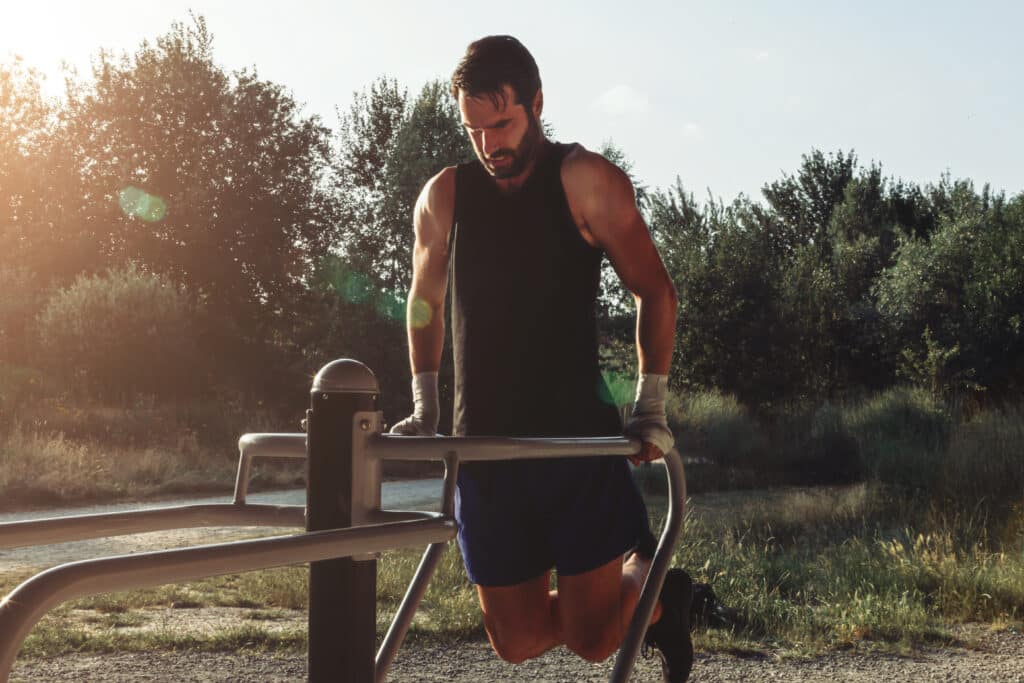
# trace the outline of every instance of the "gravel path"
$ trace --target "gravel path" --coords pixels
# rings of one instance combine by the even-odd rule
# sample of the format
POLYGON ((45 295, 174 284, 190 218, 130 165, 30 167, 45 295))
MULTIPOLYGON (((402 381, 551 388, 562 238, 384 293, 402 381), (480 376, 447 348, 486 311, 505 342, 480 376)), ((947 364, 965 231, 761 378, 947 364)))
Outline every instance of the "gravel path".
MULTIPOLYGON (((983 626, 960 627, 958 636, 973 644, 971 649, 953 648, 926 650, 912 657, 872 654, 836 653, 806 661, 779 661, 772 657, 740 658, 729 655, 699 653, 691 680, 696 683, 747 681, 811 682, 817 681, 866 683, 908 681, 919 681, 1024 683, 1024 634, 1006 630, 994 632, 983 626)), ((74 655, 44 660, 27 660, 17 663, 11 681, 100 681, 114 683, 162 681, 217 683, 253 683, 305 681, 306 665, 304 655, 268 656, 189 652, 87 656, 74 655)), ((398 683, 480 683, 487 682, 588 683, 606 680, 612 664, 588 665, 561 648, 518 667, 496 660, 486 643, 464 643, 455 648, 441 646, 409 645, 399 654, 389 680, 398 683)), ((639 659, 633 680, 660 682, 660 672, 654 659, 639 659)))

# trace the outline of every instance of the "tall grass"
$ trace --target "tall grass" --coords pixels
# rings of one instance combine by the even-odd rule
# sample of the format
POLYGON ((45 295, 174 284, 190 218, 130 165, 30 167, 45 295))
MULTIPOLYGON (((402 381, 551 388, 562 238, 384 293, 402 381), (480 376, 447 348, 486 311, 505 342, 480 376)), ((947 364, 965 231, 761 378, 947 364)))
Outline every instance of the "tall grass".
POLYGON ((891 488, 894 493, 968 510, 982 503, 991 515, 1024 504, 1024 407, 991 408, 966 415, 940 402, 924 390, 898 387, 863 399, 812 406, 792 406, 756 416, 731 397, 713 391, 674 396, 668 406, 669 420, 681 451, 698 458, 688 471, 690 491, 755 485, 872 482, 891 488))
POLYGON ((851 647, 867 641, 913 647, 927 642, 951 640, 949 625, 966 621, 1019 623, 1024 617, 1024 546, 1019 538, 998 544, 985 537, 987 520, 974 515, 942 515, 933 508, 921 509, 887 496, 881 489, 861 486, 834 494, 786 494, 769 503, 737 510, 730 519, 710 519, 694 514, 688 520, 677 555, 678 564, 692 568, 697 580, 710 582, 723 603, 738 610, 733 638, 775 642, 786 647, 814 650, 851 647))
MULTIPOLYGON (((37 402, 21 410, 19 416, 0 426, 0 509, 138 498, 164 494, 229 491, 234 483, 237 437, 247 431, 272 431, 265 416, 255 415, 248 429, 239 428, 230 443, 221 436, 203 435, 208 426, 202 419, 230 421, 214 409, 206 413, 154 408, 125 409, 96 406, 88 408, 69 408, 57 402, 37 402)), ((293 485, 303 478, 301 463, 260 462, 254 471, 254 482, 273 486, 293 485)), ((213 430, 221 435, 223 424, 213 430)))
POLYGON ((73 441, 62 434, 41 434, 27 431, 18 424, 0 442, 0 494, 4 506, 50 504, 106 498, 141 496, 162 492, 209 489, 211 477, 230 483, 231 466, 221 458, 213 462, 201 460, 202 452, 188 443, 182 449, 105 447, 94 443, 73 441))

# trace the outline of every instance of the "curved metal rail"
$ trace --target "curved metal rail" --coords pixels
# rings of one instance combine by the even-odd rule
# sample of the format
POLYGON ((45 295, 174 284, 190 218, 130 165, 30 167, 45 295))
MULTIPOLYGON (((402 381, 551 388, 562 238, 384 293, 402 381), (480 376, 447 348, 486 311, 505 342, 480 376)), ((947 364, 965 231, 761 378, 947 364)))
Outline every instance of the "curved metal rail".
MULTIPOLYGON (((364 456, 381 459, 443 460, 447 463, 445 507, 447 512, 449 480, 454 478, 454 463, 473 461, 494 461, 515 458, 540 458, 603 455, 632 455, 639 452, 642 443, 636 439, 618 437, 545 439, 490 437, 407 437, 387 435, 368 436, 362 445, 364 456)), ((671 564, 672 554, 683 524, 686 496, 685 474, 681 456, 674 448, 664 459, 668 484, 668 511, 657 549, 628 629, 619 649, 610 679, 611 683, 625 683, 628 679, 657 603, 661 588, 671 564)), ((432 546, 425 554, 376 659, 375 683, 383 683, 443 549, 432 546)))
POLYGON ((29 631, 50 608, 70 599, 109 592, 131 590, 210 576, 376 552, 392 548, 446 542, 456 535, 455 522, 438 514, 427 519, 306 533, 290 536, 143 553, 68 563, 43 572, 25 581, 0 602, 0 681, 7 681, 16 655, 29 631))
POLYGON ((244 526, 303 527, 305 506, 287 505, 259 505, 205 504, 201 505, 178 506, 67 517, 60 517, 14 522, 0 525, 0 549, 35 546, 89 539, 182 528, 244 526))

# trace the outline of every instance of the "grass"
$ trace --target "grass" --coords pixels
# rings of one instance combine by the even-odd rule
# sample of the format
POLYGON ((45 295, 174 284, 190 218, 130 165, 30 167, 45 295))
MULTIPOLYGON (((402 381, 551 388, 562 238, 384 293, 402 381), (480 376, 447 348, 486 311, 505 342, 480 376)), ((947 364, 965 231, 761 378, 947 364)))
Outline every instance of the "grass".
MULTIPOLYGON (((827 651, 865 648, 902 652, 954 643, 953 626, 966 622, 985 622, 996 628, 1020 628, 1024 617, 1024 542, 1011 534, 1014 522, 1009 518, 998 524, 973 512, 952 513, 936 506, 925 507, 864 484, 845 487, 721 493, 699 496, 691 507, 674 563, 689 569, 697 581, 711 583, 721 603, 735 612, 730 628, 701 631, 696 638, 699 649, 726 653, 802 657, 827 651)), ((31 634, 20 656, 48 656, 75 651, 99 652, 181 648, 294 652, 305 648, 304 613, 307 606, 308 572, 304 567, 287 567, 74 601, 50 613, 31 634), (218 631, 182 635, 180 629, 140 628, 150 610, 177 607, 185 620, 193 607, 236 608, 247 615, 218 631)), ((454 544, 444 556, 410 631, 410 640, 453 642, 484 637, 474 588, 467 581, 454 544)), ((420 558, 419 549, 385 552, 378 562, 378 636, 387 628, 420 558)), ((659 526, 664 513, 664 501, 653 500, 652 522, 659 526)), ((5 590, 21 577, 3 577, 5 590)))
MULTIPOLYGON (((165 424, 163 438, 157 430, 149 446, 134 445, 132 433, 138 428, 138 417, 122 410, 123 430, 111 426, 118 421, 109 409, 96 409, 86 414, 43 422, 15 421, 0 433, 0 510, 101 501, 134 500, 183 493, 227 493, 233 489, 238 451, 224 448, 215 449, 201 443, 194 432, 184 430, 176 435, 165 424), (98 438, 94 433, 106 429, 113 435, 108 439, 98 438)), ((301 485, 304 480, 302 461, 271 461, 255 462, 250 490, 301 485)), ((263 431, 257 427, 245 431, 263 431)))
POLYGON ((716 634, 710 642, 728 645, 734 638, 746 648, 753 641, 800 653, 869 646, 900 650, 950 641, 949 626, 970 621, 1019 623, 1024 617, 1024 545, 995 542, 985 534, 986 521, 971 515, 949 515, 935 508, 921 509, 887 496, 882 490, 861 486, 826 494, 795 492, 766 505, 742 504, 725 519, 715 520, 696 515, 689 518, 678 554, 679 564, 694 568, 695 579, 711 583, 722 603, 739 612, 733 634, 716 634))

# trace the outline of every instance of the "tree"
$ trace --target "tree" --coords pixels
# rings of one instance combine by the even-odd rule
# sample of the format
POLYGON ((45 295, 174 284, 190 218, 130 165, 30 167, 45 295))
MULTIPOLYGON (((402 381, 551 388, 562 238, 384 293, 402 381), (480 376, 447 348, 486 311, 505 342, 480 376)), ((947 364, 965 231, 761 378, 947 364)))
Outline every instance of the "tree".
POLYGON ((818 150, 812 150, 811 154, 803 156, 801 166, 795 176, 786 175, 782 179, 763 186, 762 193, 784 230, 785 242, 790 249, 809 243, 815 243, 823 253, 827 253, 831 247, 827 231, 834 210, 843 200, 847 185, 853 177, 857 159, 852 151, 845 155, 841 150, 827 156, 818 150))
POLYGON ((101 259, 92 269, 132 260, 178 284, 186 284, 194 301, 207 307, 215 324, 203 343, 223 361, 223 369, 256 380, 251 368, 279 355, 281 338, 303 312, 304 281, 314 257, 335 242, 334 210, 323 183, 329 157, 329 135, 316 117, 303 118, 298 105, 283 87, 260 79, 253 70, 228 74, 213 62, 213 38, 201 16, 188 25, 176 23, 152 44, 144 42, 134 55, 117 58, 101 51, 93 67, 91 81, 70 84, 63 136, 73 151, 81 179, 82 208, 71 227, 86 241, 97 245, 101 259))
POLYGON ((54 107, 41 96, 41 77, 33 70, 24 66, 19 58, 0 67, 0 291, 0 358, 7 362, 25 363, 30 355, 30 324, 42 301, 42 295, 50 279, 45 254, 51 252, 58 231, 53 228, 54 207, 64 199, 58 191, 59 164, 49 163, 55 122, 54 107))
POLYGON ((369 274, 378 271, 376 259, 381 244, 389 241, 389 231, 396 226, 385 226, 384 207, 390 189, 388 185, 388 168, 393 159, 398 134, 407 118, 409 105, 407 92, 399 87, 395 80, 381 77, 366 90, 354 94, 352 103, 347 111, 339 116, 339 125, 332 162, 335 173, 335 189, 343 231, 337 248, 356 271, 369 274))
POLYGON ((893 330, 889 352, 900 360, 902 375, 943 393, 967 389, 984 389, 1004 396, 1020 388, 1024 374, 1024 212, 1021 196, 1008 204, 1003 195, 993 196, 987 186, 978 194, 967 180, 928 189, 940 208, 939 226, 928 239, 906 238, 896 251, 896 262, 881 275, 877 285, 879 310, 893 330))

